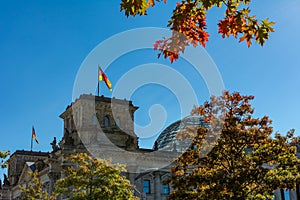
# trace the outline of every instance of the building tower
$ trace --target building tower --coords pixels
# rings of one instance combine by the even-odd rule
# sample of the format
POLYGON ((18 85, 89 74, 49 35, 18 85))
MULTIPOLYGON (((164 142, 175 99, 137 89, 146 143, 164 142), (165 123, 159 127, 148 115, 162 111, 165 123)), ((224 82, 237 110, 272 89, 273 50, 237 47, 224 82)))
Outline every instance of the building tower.
POLYGON ((94 144, 98 145, 106 141, 103 134, 106 136, 113 145, 126 150, 131 151, 138 149, 138 138, 134 132, 134 112, 139 108, 132 105, 132 101, 123 100, 101 96, 86 95, 82 95, 72 103, 60 116, 64 121, 64 135, 62 140, 60 143, 61 148, 65 150, 74 148, 81 149, 88 145, 90 146, 94 144))

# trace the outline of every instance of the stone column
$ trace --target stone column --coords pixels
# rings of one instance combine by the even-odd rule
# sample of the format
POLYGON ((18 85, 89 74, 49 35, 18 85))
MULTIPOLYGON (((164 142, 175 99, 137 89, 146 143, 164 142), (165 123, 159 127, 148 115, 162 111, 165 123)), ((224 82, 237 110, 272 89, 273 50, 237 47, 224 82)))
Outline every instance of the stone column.
POLYGON ((156 200, 160 200, 161 198, 161 180, 160 173, 158 172, 154 172, 154 193, 155 191, 154 199, 156 200))
POLYGON ((48 175, 50 180, 49 183, 49 194, 51 195, 54 189, 54 186, 56 182, 60 177, 60 173, 58 172, 50 172, 48 175))
POLYGON ((290 200, 297 200, 296 190, 295 192, 295 190, 291 190, 290 192, 289 190, 290 200))
POLYGON ((282 198, 281 197, 281 193, 280 189, 276 189, 278 190, 275 190, 274 194, 275 196, 275 200, 281 200, 282 198))
POLYGON ((135 174, 130 172, 128 172, 128 178, 130 182, 130 184, 135 185, 135 179, 134 181, 135 177, 135 174))

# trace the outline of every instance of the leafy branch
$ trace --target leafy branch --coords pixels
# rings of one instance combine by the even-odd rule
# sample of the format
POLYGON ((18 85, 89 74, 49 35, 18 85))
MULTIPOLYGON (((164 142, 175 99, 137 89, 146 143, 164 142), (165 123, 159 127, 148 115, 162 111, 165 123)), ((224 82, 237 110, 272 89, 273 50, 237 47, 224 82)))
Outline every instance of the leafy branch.
MULTIPOLYGON (((250 4, 252 0, 182 0, 181 2, 177 2, 167 26, 172 30, 172 34, 170 37, 159 40, 154 43, 154 50, 159 50, 158 57, 162 55, 166 58, 169 58, 171 63, 179 58, 179 54, 184 52, 185 48, 190 45, 195 47, 199 45, 205 47, 210 35, 206 30, 207 29, 206 18, 207 13, 211 8, 216 7, 221 8, 223 4, 226 6, 226 10, 224 14, 224 18, 219 20, 218 27, 218 31, 222 36, 223 38, 232 36, 239 39, 239 43, 245 41, 248 47, 250 47, 254 39, 262 47, 269 38, 270 33, 275 31, 273 27, 275 23, 271 21, 267 18, 259 21, 255 15, 250 16, 250 7, 244 8, 250 4)), ((147 15, 147 9, 156 5, 154 0, 121 0, 121 11, 124 11, 126 16, 147 15)), ((161 0, 155 0, 158 2, 161 0)))

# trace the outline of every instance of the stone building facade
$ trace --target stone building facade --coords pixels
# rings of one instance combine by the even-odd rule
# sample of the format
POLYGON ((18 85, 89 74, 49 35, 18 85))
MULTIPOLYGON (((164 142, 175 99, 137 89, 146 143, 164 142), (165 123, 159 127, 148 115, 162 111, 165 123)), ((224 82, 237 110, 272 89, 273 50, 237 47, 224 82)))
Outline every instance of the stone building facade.
POLYGON ((8 161, 8 176, 6 181, 1 190, 1 199, 19 199, 23 196, 19 189, 19 185, 25 187, 29 185, 31 180, 30 173, 37 169, 42 182, 44 190, 50 193, 53 191, 55 182, 60 178, 64 176, 62 170, 70 165, 65 159, 73 153, 87 152, 93 156, 105 159, 112 159, 112 163, 122 163, 126 165, 127 170, 124 174, 134 186, 135 195, 142 199, 155 200, 165 199, 170 191, 170 187, 163 182, 170 176, 168 167, 171 163, 172 159, 179 154, 175 151, 159 151, 152 149, 144 149, 139 147, 138 142, 138 138, 134 131, 134 113, 138 108, 130 101, 111 98, 107 98, 103 96, 82 95, 66 108, 66 109, 60 116, 64 122, 64 131, 62 139, 57 143, 55 138, 52 143, 52 152, 17 151, 11 155, 8 161))
MULTIPOLYGON (((135 195, 141 199, 154 200, 162 200, 166 199, 171 189, 165 182, 170 176, 170 166, 173 159, 177 157, 182 149, 181 145, 175 143, 172 138, 181 127, 181 126, 194 124, 201 125, 201 120, 192 117, 183 119, 172 124, 164 130, 157 140, 152 149, 148 149, 140 148, 138 144, 138 138, 134 131, 134 112, 139 108, 133 105, 131 101, 112 98, 107 98, 103 96, 82 95, 72 103, 66 109, 60 116, 64 123, 64 130, 62 139, 57 143, 55 137, 52 143, 52 152, 17 151, 11 155, 8 161, 8 175, 5 179, 0 192, 0 199, 7 200, 18 199, 22 199, 22 194, 19 188, 19 184, 26 188, 31 182, 30 172, 38 170, 40 178, 43 184, 43 189, 49 193, 53 191, 55 182, 60 178, 64 176, 62 170, 70 165, 65 159, 75 153, 86 152, 95 157, 106 159, 112 159, 112 163, 122 163, 126 165, 127 172, 123 173, 130 181, 133 186, 134 184, 135 195)), ((294 200, 299 199, 299 185, 296 191, 287 191, 279 190, 275 192, 275 200, 294 200)))

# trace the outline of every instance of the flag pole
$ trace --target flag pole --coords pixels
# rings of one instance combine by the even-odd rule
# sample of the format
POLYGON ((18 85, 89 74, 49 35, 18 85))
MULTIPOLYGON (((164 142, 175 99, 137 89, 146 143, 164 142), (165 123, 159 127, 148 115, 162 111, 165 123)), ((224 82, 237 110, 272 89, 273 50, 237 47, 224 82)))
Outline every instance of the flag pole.
MULTIPOLYGON (((31 135, 31 142, 30 151, 32 151, 33 145, 33 141, 32 132, 31 135)), ((32 127, 33 127, 33 126, 32 125, 32 127)))
POLYGON ((100 82, 99 77, 100 67, 98 63, 98 72, 97 76, 98 84, 98 97, 100 94, 100 82))

